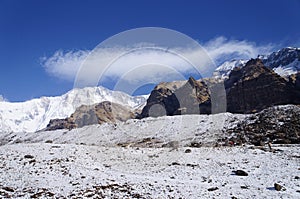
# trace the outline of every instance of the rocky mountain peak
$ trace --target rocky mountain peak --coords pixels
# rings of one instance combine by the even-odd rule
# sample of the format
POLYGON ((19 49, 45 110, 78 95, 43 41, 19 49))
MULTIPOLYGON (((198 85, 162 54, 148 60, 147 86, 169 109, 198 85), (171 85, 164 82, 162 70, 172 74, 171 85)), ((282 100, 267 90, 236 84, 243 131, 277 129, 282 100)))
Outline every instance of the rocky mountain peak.
POLYGON ((282 48, 282 49, 276 52, 274 52, 267 56, 262 56, 263 58, 263 63, 268 67, 272 68, 276 68, 282 66, 286 66, 296 61, 300 62, 300 48, 290 47, 285 47, 287 48, 282 48))
MULTIPOLYGON (((283 77, 286 77, 292 74, 294 74, 300 71, 300 48, 290 47, 286 47, 267 55, 258 55, 257 59, 258 58, 261 59, 263 64, 268 68, 272 69, 275 72, 283 77)), ((216 69, 214 73, 214 77, 221 77, 225 79, 228 78, 230 73, 237 68, 241 68, 244 67, 249 60, 238 59, 236 60, 227 61, 223 63, 217 68, 216 69)))
POLYGON ((275 105, 282 104, 294 104, 292 103, 300 104, 300 96, 299 92, 294 85, 287 81, 282 77, 277 74, 271 69, 266 67, 260 59, 252 59, 248 61, 244 67, 233 70, 229 75, 229 79, 225 81, 225 86, 227 97, 227 111, 232 112, 243 113, 256 112, 268 107, 275 105))
POLYGON ((83 105, 77 108, 75 112, 71 116, 64 119, 54 119, 50 121, 45 130, 68 129, 79 128, 87 125, 107 123, 114 123, 117 121, 125 121, 129 119, 135 118, 135 113, 131 111, 129 107, 124 106, 108 101, 103 102, 92 105, 83 105))

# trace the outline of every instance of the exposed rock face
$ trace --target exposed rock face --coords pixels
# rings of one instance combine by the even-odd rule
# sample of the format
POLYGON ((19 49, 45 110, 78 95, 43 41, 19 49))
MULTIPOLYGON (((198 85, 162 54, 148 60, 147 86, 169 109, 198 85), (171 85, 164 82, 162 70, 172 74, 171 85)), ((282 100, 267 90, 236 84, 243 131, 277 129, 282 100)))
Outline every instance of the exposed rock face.
POLYGON ((288 81, 289 79, 289 83, 290 82, 295 85, 295 86, 299 91, 300 89, 300 72, 298 72, 298 73, 290 75, 288 81))
POLYGON ((233 135, 229 140, 235 143, 248 143, 258 145, 262 145, 269 142, 279 144, 300 144, 300 107, 295 105, 286 105, 284 106, 278 106, 269 108, 262 111, 256 114, 250 115, 240 122, 238 124, 236 127, 227 130, 227 133, 233 135))
MULTIPOLYGON (((282 66, 286 66, 294 62, 299 62, 300 60, 300 48, 296 48, 289 47, 285 48, 284 48, 276 52, 271 53, 269 56, 263 57, 263 62, 265 65, 266 66, 272 68, 276 68, 282 66)), ((299 70, 298 65, 299 64, 295 63, 295 67, 299 70)))
POLYGON ((296 89, 295 85, 287 81, 272 70, 264 66, 260 59, 252 59, 242 68, 237 68, 232 71, 229 76, 229 79, 225 81, 225 87, 227 95, 227 111, 234 113, 245 113, 256 112, 264 109, 268 107, 276 105, 291 104, 300 104, 300 91, 296 89))
POLYGON ((236 68, 230 73, 229 78, 225 80, 224 84, 217 79, 211 78, 202 79, 197 81, 192 77, 186 82, 183 81, 179 82, 161 83, 155 87, 147 101, 147 104, 144 108, 141 115, 142 118, 150 116, 155 117, 165 115, 196 114, 205 114, 225 112, 240 113, 248 113, 257 112, 269 107, 276 105, 293 104, 300 104, 299 76, 294 75, 292 80, 288 81, 274 72, 272 69, 265 67, 260 59, 250 59, 243 68, 236 68))
POLYGON ((154 117, 166 115, 194 114, 206 113, 210 113, 210 96, 208 87, 204 80, 197 81, 193 78, 191 76, 187 82, 183 81, 179 82, 161 83, 155 87, 147 101, 147 103, 142 112, 141 117, 145 117, 152 116, 154 117))
POLYGON ((51 120, 47 126, 46 130, 67 129, 79 128, 88 125, 96 124, 100 124, 108 122, 125 121, 132 118, 135 118, 135 114, 128 108, 118 104, 107 101, 105 101, 98 104, 90 105, 91 106, 84 105, 80 106, 70 117, 63 119, 57 119, 51 120))

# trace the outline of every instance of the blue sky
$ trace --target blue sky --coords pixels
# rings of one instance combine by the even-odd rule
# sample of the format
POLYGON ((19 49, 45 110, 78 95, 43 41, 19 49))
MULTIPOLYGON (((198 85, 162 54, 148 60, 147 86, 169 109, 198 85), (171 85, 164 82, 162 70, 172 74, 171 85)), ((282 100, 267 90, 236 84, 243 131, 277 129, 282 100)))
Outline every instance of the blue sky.
POLYGON ((145 27, 162 27, 172 29, 183 33, 198 41, 205 46, 212 47, 211 44, 218 44, 219 49, 222 49, 220 45, 233 47, 244 45, 248 48, 252 49, 254 53, 258 52, 266 46, 270 49, 276 49, 286 46, 300 46, 300 4, 300 0, 278 1, 255 0, 249 1, 230 0, 190 1, 93 1, 89 0, 85 1, 31 0, 0 0, 0 58, 1 62, 0 85, 0 95, 11 101, 22 101, 42 96, 53 96, 62 94, 73 88, 73 81, 58 75, 46 68, 41 62, 41 58, 49 59, 58 52, 62 52, 62 57, 66 58, 66 52, 72 52, 72 56, 81 51, 89 51, 96 47, 102 41, 120 32, 134 28, 145 27))

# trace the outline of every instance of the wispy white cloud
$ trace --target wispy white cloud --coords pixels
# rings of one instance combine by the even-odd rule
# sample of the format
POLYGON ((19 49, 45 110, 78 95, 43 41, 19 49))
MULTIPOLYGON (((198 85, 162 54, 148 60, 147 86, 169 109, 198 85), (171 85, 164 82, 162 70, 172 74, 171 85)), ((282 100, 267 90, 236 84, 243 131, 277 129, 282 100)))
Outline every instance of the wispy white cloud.
POLYGON ((121 79, 130 83, 136 84, 147 83, 156 83, 162 81, 170 81, 176 78, 182 78, 184 74, 194 73, 196 69, 192 67, 188 60, 200 60, 196 64, 201 66, 197 70, 204 76, 208 76, 219 64, 232 59, 245 59, 254 58, 261 54, 266 54, 275 49, 273 44, 264 45, 257 45, 256 43, 247 41, 231 40, 224 37, 217 37, 201 45, 205 50, 200 52, 198 48, 170 49, 158 49, 140 48, 138 50, 126 47, 100 48, 90 51, 81 51, 83 50, 65 52, 61 50, 55 52, 52 56, 40 58, 42 65, 49 74, 65 80, 74 81, 79 70, 80 72, 76 78, 85 81, 84 85, 94 85, 99 79, 105 81, 106 78, 121 79), (209 63, 211 58, 217 64, 214 66, 209 63), (171 53, 174 51, 179 53, 171 53))
POLYGON ((246 59, 255 58, 259 55, 263 55, 267 54, 271 52, 277 47, 273 44, 262 45, 258 45, 254 42, 250 42, 246 40, 231 40, 222 36, 211 40, 202 45, 207 50, 209 54, 216 63, 219 64, 232 59, 246 59))
POLYGON ((40 60, 42 65, 49 74, 64 80, 73 81, 80 66, 85 59, 88 55, 90 51, 86 50, 86 51, 81 50, 75 51, 69 51, 65 52, 62 50, 57 50, 52 56, 48 57, 41 57, 40 60))

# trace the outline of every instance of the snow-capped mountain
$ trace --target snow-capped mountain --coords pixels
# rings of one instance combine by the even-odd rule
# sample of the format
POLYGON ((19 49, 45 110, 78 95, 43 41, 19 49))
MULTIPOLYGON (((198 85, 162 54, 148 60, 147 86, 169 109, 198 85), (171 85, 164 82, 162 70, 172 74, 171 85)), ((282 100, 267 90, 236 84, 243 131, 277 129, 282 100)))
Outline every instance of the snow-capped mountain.
POLYGON ((87 87, 89 88, 78 89, 74 89, 61 96, 51 97, 43 97, 23 102, 12 102, 0 101, 0 131, 12 132, 34 132, 45 128, 51 119, 60 119, 68 117, 81 105, 89 105, 105 101, 109 101, 130 107, 133 110, 142 108, 145 104, 148 96, 130 96, 122 92, 109 90, 103 87, 87 87))
POLYGON ((287 47, 280 50, 276 52, 274 52, 267 56, 257 56, 262 59, 264 64, 269 67, 271 68, 277 73, 282 76, 289 76, 289 75, 297 73, 300 69, 300 48, 287 47))
MULTIPOLYGON (((259 58, 263 61, 264 65, 268 67, 273 69, 276 73, 284 77, 294 74, 300 71, 300 48, 288 47, 280 50, 276 52, 274 52, 268 55, 258 55, 258 59, 259 58)), ((231 61, 227 61, 222 64, 215 70, 214 77, 219 77, 226 78, 233 69, 237 67, 241 67, 245 66, 246 62, 250 60, 233 60, 231 61)))
POLYGON ((227 61, 225 62, 216 69, 214 73, 214 77, 223 78, 228 77, 230 72, 235 68, 238 67, 243 67, 246 63, 249 60, 244 60, 240 59, 242 60, 235 60, 227 61))

